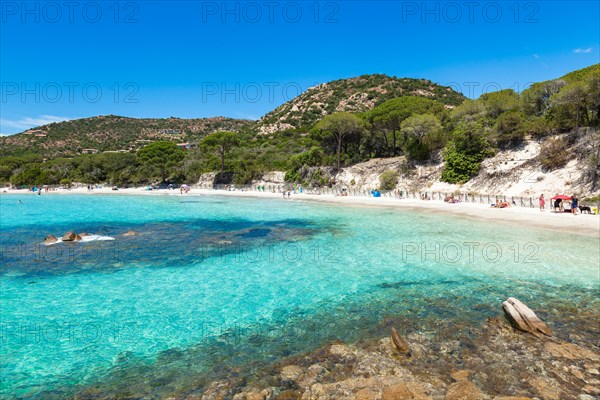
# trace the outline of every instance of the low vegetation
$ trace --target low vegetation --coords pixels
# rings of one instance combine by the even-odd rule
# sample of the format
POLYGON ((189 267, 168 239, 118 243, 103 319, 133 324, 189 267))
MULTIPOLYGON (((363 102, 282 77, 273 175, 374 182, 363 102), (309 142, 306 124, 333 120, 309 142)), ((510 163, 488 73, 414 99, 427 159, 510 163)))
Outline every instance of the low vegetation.
POLYGON ((380 184, 380 190, 391 190, 395 189, 396 186, 398 181, 399 175, 400 174, 396 171, 390 170, 381 174, 379 178, 380 184))

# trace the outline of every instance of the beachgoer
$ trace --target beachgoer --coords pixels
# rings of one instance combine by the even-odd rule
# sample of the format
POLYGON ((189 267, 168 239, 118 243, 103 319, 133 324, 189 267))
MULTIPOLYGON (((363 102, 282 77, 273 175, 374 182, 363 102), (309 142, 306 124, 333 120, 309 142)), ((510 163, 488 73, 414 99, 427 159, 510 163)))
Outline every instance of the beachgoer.
POLYGON ((545 203, 544 194, 541 194, 539 200, 540 211, 544 211, 545 205, 545 203))
POLYGON ((578 204, 578 199, 576 195, 573 195, 571 199, 571 211, 573 215, 575 215, 577 214, 578 204))
POLYGON ((288 199, 290 199, 291 193, 289 190, 287 193, 288 199))
POLYGON ((561 212, 562 206, 562 199, 558 198, 554 201, 554 211, 557 212, 561 212))

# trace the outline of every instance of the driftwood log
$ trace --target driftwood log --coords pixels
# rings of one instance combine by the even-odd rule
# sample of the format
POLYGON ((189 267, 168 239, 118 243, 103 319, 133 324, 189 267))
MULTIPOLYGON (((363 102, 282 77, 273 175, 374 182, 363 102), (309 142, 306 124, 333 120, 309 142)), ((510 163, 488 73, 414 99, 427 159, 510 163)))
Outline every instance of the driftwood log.
POLYGON ((547 336, 552 336, 552 330, 529 308, 517 299, 510 297, 502 305, 504 312, 511 323, 518 329, 522 331, 531 333, 540 338, 540 333, 547 336))
POLYGON ((391 340, 395 348, 401 353, 405 354, 409 356, 411 355, 411 351, 410 347, 406 341, 400 336, 394 327, 391 328, 392 331, 391 340))

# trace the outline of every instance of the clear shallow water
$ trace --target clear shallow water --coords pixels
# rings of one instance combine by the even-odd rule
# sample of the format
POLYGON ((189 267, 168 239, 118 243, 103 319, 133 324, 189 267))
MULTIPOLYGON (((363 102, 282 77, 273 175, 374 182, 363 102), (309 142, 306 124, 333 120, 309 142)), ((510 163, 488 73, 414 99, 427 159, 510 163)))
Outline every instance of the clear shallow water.
POLYGON ((130 392, 159 397, 173 393, 194 391, 206 378, 238 373, 335 339, 351 340, 387 332, 387 318, 402 319, 404 331, 433 331, 441 326, 478 326, 488 317, 501 314, 500 302, 509 296, 517 296, 541 313, 557 330, 573 328, 561 318, 566 311, 600 313, 599 253, 595 239, 423 213, 405 210, 347 207, 291 201, 180 196, 119 196, 26 196, 0 197, 2 248, 1 291, 1 395, 6 398, 64 396, 83 390, 130 392), (39 247, 46 234, 61 235, 68 230, 113 236, 116 241, 39 247), (573 299, 557 307, 555 301, 563 297, 573 299), (119 236, 132 228, 139 236, 119 236))

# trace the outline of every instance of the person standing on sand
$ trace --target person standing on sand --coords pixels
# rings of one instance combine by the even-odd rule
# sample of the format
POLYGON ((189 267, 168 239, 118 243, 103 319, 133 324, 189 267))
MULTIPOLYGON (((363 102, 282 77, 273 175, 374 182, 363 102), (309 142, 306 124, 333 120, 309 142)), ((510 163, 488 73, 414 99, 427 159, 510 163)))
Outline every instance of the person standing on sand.
POLYGON ((544 194, 541 194, 539 200, 540 211, 544 211, 545 205, 545 203, 544 194))
POLYGON ((571 211, 573 215, 575 215, 577 214, 578 204, 578 199, 576 195, 573 195, 571 199, 571 211))
POLYGON ((562 204, 562 199, 558 198, 554 201, 554 212, 561 212, 562 204))

